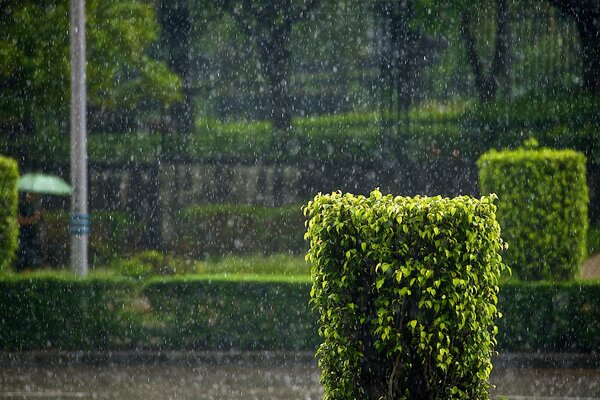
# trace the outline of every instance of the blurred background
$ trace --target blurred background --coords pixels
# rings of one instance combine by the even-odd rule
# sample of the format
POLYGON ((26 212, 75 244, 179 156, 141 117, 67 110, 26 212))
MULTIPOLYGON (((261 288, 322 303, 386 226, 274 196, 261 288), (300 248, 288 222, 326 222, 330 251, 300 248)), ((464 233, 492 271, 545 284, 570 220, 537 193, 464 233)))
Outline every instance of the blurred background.
MULTIPOLYGON (((375 187, 396 194, 478 195, 476 160, 489 148, 516 148, 532 137, 545 147, 575 149, 586 154, 590 202, 590 236, 593 242, 600 214, 597 204, 600 156, 596 136, 600 129, 600 26, 598 1, 534 0, 439 1, 433 0, 390 1, 312 0, 271 2, 236 0, 189 1, 183 0, 87 0, 89 161, 91 266, 106 266, 117 258, 150 250, 195 260, 234 254, 299 254, 304 252, 302 206, 317 193, 340 190, 366 194, 375 187)), ((0 6, 0 153, 17 159, 21 173, 39 171, 69 178, 68 100, 69 96, 68 1, 4 0, 0 6)), ((68 197, 44 196, 40 200, 46 210, 41 236, 44 267, 68 265, 68 197)))

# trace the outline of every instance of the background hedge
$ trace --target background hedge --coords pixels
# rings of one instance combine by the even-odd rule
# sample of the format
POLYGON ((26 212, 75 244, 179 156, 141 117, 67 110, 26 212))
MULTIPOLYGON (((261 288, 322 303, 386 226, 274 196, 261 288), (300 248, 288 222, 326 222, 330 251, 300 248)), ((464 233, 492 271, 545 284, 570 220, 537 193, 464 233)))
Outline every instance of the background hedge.
MULTIPOLYGON (((81 279, 63 275, 37 273, 32 275, 0 276, 0 350, 22 350, 57 349, 67 350, 136 349, 192 349, 215 350, 227 348, 284 350, 289 349, 314 351, 320 342, 317 332, 317 316, 309 310, 310 290, 311 285, 309 277, 297 278, 265 277, 243 275, 161 278, 148 282, 105 277, 81 279)), ((596 307, 600 292, 600 282, 547 283, 514 282, 501 285, 498 308, 504 315, 499 321, 498 350, 502 352, 548 352, 565 351, 587 353, 600 352, 600 309, 596 307)))
POLYGON ((176 221, 176 237, 171 246, 177 254, 192 258, 203 258, 209 255, 252 254, 250 253, 272 254, 284 252, 300 253, 305 251, 306 246, 303 240, 304 220, 300 205, 295 205, 280 207, 270 207, 251 205, 212 204, 192 206, 178 215, 176 221))
POLYGON ((126 319, 127 293, 132 287, 129 283, 119 279, 95 279, 79 280, 67 276, 39 274, 31 277, 20 275, 3 277, 0 281, 0 347, 4 350, 33 350, 48 349, 71 350, 97 350, 132 345, 131 336, 137 326, 126 319))
POLYGON ((498 151, 492 150, 483 155, 478 161, 480 185, 482 193, 495 193, 499 196, 498 209, 498 220, 501 225, 504 239, 510 244, 505 257, 506 262, 519 277, 532 280, 549 279, 565 280, 574 278, 586 255, 586 241, 588 225, 588 190, 586 178, 586 162, 583 154, 569 150, 557 150, 530 148, 523 148, 510 151, 498 151))
POLYGON ((579 352, 583 353, 600 351, 600 309, 597 301, 600 297, 600 282, 574 282, 552 283, 548 282, 530 283, 504 283, 499 295, 499 308, 504 316, 499 323, 498 341, 500 350, 528 352, 579 352))
POLYGON ((308 303, 310 287, 308 278, 289 278, 275 277, 267 278, 232 276, 218 276, 207 278, 177 278, 156 280, 146 285, 143 291, 154 311, 157 323, 156 340, 160 347, 175 348, 218 349, 253 349, 288 350, 315 349, 318 341, 316 333, 316 318, 310 313, 308 303))
POLYGON ((0 271, 5 271, 11 268, 18 246, 18 225, 17 221, 18 201, 17 183, 19 177, 18 166, 15 160, 7 157, 0 156, 0 271))
POLYGON ((313 266, 312 304, 319 314, 319 333, 324 339, 317 352, 326 399, 372 398, 383 399, 431 399, 488 398, 488 378, 492 368, 491 359, 496 331, 498 282, 503 268, 499 252, 503 247, 492 197, 483 197, 479 200, 464 196, 452 199, 437 197, 401 197, 383 196, 377 189, 368 197, 337 193, 318 195, 305 209, 310 219, 306 236, 312 245, 307 257, 313 266))

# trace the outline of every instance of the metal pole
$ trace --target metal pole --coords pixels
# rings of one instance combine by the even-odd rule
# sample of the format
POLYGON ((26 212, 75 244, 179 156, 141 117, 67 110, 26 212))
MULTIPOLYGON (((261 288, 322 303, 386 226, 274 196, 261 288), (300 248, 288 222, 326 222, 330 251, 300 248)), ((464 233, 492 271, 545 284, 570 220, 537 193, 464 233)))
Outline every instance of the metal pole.
POLYGON ((86 125, 86 91, 85 6, 85 0, 70 0, 70 39, 71 61, 71 123, 70 127, 71 147, 71 170, 72 196, 70 230, 71 238, 71 267, 78 276, 86 276, 88 271, 88 244, 89 222, 87 199, 87 148, 86 125))

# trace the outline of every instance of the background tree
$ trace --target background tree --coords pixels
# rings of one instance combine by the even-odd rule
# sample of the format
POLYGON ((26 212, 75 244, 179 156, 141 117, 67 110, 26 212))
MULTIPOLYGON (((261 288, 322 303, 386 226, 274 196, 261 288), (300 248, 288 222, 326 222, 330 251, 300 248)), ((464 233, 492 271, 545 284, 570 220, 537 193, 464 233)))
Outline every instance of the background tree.
POLYGON ((461 0, 453 2, 448 2, 437 0, 422 0, 415 3, 417 20, 421 22, 426 30, 441 33, 447 37, 458 37, 463 43, 467 62, 473 77, 475 91, 480 101, 487 102, 495 99, 502 83, 508 82, 509 66, 509 41, 510 31, 509 20, 510 16, 507 0, 494 0, 493 5, 489 2, 475 2, 471 0, 461 0), (483 23, 488 24, 493 21, 495 28, 493 38, 486 38, 480 37, 483 32, 476 25, 483 23), (486 49, 480 43, 489 42, 494 43, 493 47, 486 49), (485 67, 487 59, 490 68, 485 67), (486 52, 490 57, 485 57, 486 52))
POLYGON ((469 7, 463 7, 460 14, 461 26, 461 33, 467 49, 467 57, 473 74, 475 79, 475 84, 479 99, 484 102, 495 100, 501 80, 506 82, 508 78, 509 64, 509 13, 507 0, 495 0, 495 24, 496 28, 493 53, 489 71, 485 72, 483 62, 477 50, 476 40, 471 27, 472 15, 469 7))
POLYGON ((293 39, 291 43, 292 61, 295 71, 292 71, 292 93, 296 115, 308 115, 345 112, 362 109, 371 109, 373 93, 370 89, 375 78, 371 68, 376 66, 374 62, 373 23, 373 6, 371 2, 360 2, 348 0, 330 0, 322 2, 310 12, 310 16, 301 24, 297 24, 293 30, 293 39))
MULTIPOLYGON (((137 129, 131 124, 141 120, 149 121, 171 104, 181 99, 181 78, 169 71, 168 66, 152 54, 158 40, 159 27, 154 9, 150 4, 141 0, 87 0, 88 28, 88 89, 91 111, 102 109, 110 121, 110 115, 125 116, 127 125, 116 123, 112 130, 121 131, 125 128, 137 129)), ((102 118, 101 113, 96 114, 102 118)), ((96 130, 92 124, 91 129, 96 130)))
POLYGON ((319 0, 286 0, 274 2, 267 0, 221 0, 222 7, 234 17, 238 26, 255 44, 261 63, 261 70, 265 75, 269 85, 269 105, 271 110, 270 119, 277 130, 286 131, 291 127, 292 113, 292 108, 289 90, 289 64, 291 56, 290 47, 293 25, 300 21, 306 19, 312 9, 318 4, 319 0))
POLYGON ((187 0, 159 0, 156 5, 157 17, 160 27, 161 56, 167 63, 171 71, 178 75, 182 81, 182 99, 171 105, 170 112, 172 130, 188 137, 193 133, 196 119, 196 106, 194 98, 198 91, 195 86, 194 71, 194 64, 198 64, 194 57, 194 48, 193 43, 204 37, 210 27, 209 21, 222 18, 213 1, 203 1, 191 2, 187 0))
POLYGON ((162 0, 157 3, 157 16, 161 29, 161 40, 163 47, 164 57, 171 71, 177 74, 182 79, 182 100, 171 105, 170 115, 172 124, 175 131, 186 136, 192 133, 194 121, 194 104, 191 92, 191 72, 190 51, 192 36, 192 22, 190 8, 187 0, 176 0, 170 1, 162 0))
POLYGON ((559 9, 562 13, 570 18, 576 24, 581 46, 583 87, 587 91, 596 94, 600 94, 600 0, 548 0, 550 4, 559 9))
MULTIPOLYGON (((0 0, 0 24, 2 28, 0 39, 0 129, 10 136, 39 133, 59 135, 65 131, 68 118, 69 76, 68 0, 39 0, 0 0)), ((98 130, 106 128, 114 115, 128 116, 129 121, 121 121, 117 129, 133 128, 134 116, 154 104, 160 110, 163 105, 175 101, 179 96, 180 79, 168 71, 167 65, 150 57, 146 51, 156 38, 158 30, 153 9, 143 1, 107 0, 87 0, 88 78, 88 105, 90 128, 98 130)))

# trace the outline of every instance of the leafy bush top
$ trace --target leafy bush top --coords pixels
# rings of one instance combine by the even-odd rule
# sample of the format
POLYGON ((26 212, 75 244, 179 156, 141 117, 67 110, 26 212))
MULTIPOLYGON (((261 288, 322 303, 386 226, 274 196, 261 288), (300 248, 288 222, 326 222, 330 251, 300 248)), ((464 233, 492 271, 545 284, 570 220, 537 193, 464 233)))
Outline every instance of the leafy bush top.
POLYGON ((488 398, 488 377, 492 367, 490 359, 496 332, 498 280, 504 267, 499 252, 504 246, 495 214, 494 196, 475 199, 465 196, 452 199, 437 197, 403 197, 383 196, 377 189, 368 197, 337 193, 319 195, 308 204, 305 212, 310 218, 306 237, 312 243, 307 258, 312 264, 312 305, 319 312, 322 343, 317 352, 327 399, 371 398, 400 399, 426 398, 431 399, 488 398))

